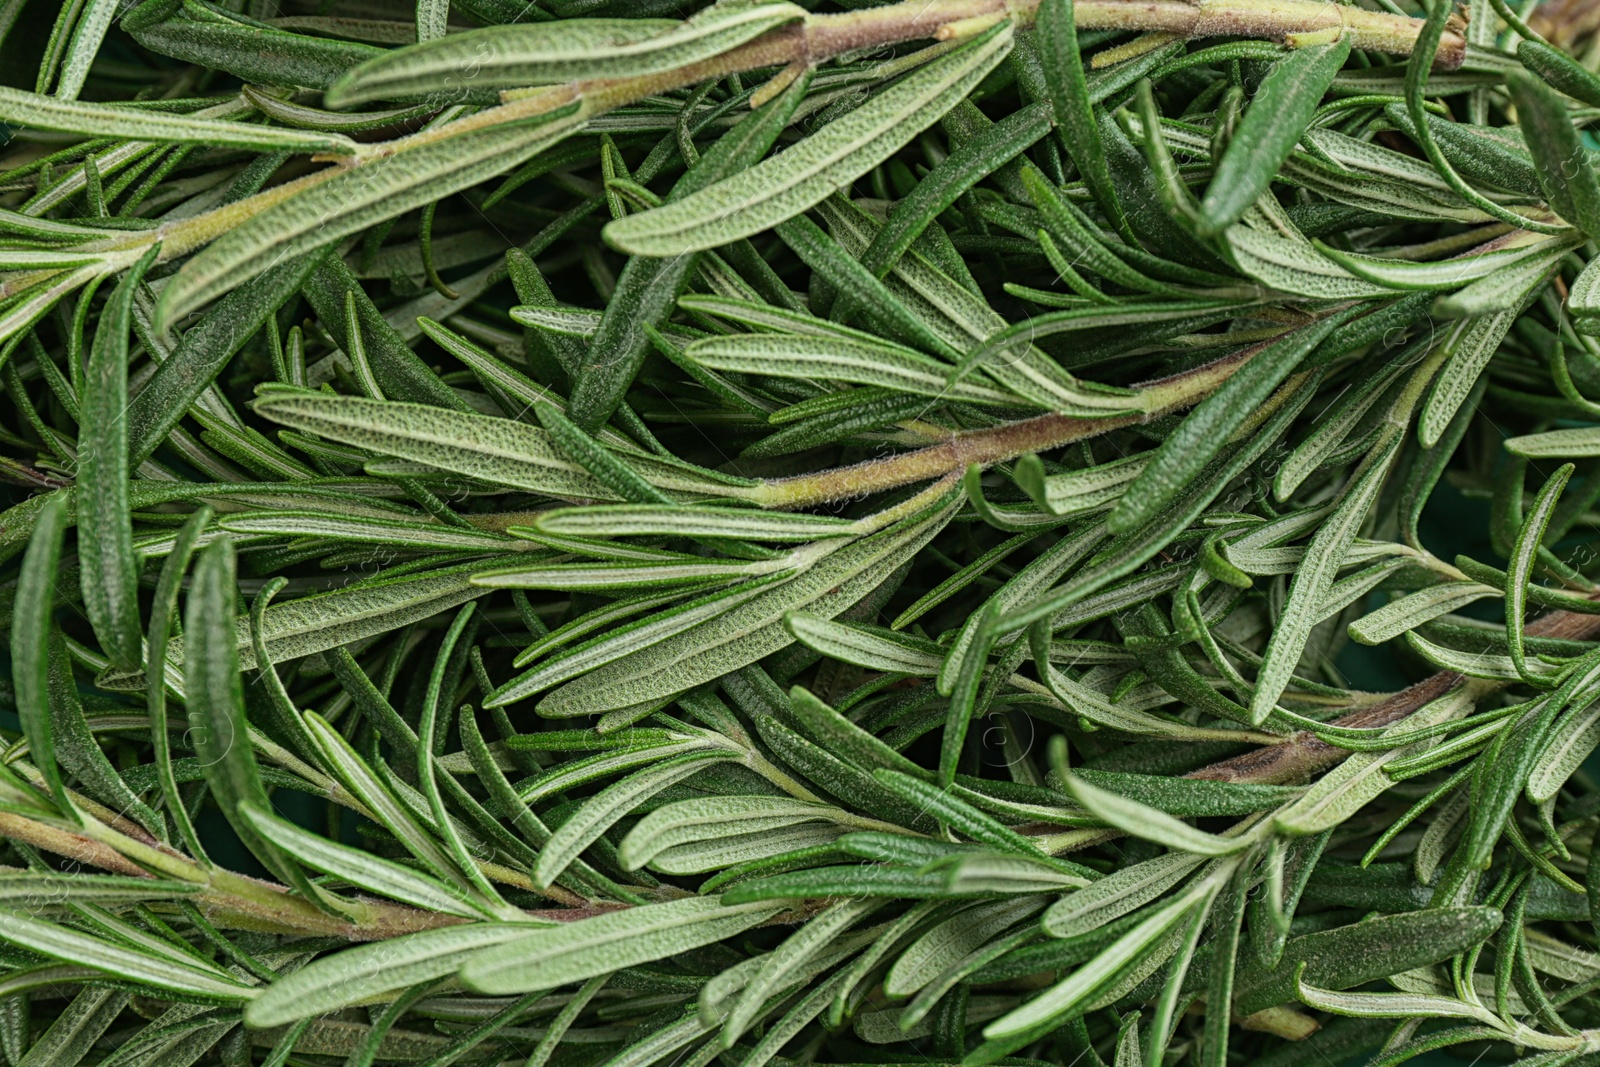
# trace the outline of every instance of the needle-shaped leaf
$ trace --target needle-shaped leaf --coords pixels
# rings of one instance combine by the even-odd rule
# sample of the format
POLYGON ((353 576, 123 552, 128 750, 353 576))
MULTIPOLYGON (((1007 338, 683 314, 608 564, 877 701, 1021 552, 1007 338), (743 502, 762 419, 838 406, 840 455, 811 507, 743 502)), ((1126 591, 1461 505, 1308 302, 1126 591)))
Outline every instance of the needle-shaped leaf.
POLYGON ((953 510, 947 502, 926 517, 914 518, 828 554, 797 575, 773 585, 716 618, 706 620, 560 687, 541 701, 541 713, 559 716, 591 714, 660 700, 755 661, 793 642, 782 620, 789 611, 804 610, 828 618, 838 614, 872 590, 943 527, 953 510))
POLYGON ((319 261, 320 255, 315 252, 271 266, 226 295, 195 324, 187 329, 133 399, 126 414, 130 467, 136 467, 161 446, 238 350, 261 329, 263 323, 299 289, 319 261))
POLYGON ((286 196, 278 191, 275 204, 231 229, 190 259, 160 294, 155 325, 158 330, 168 329, 185 315, 222 295, 257 274, 262 262, 303 255, 326 244, 473 185, 507 169, 574 132, 584 117, 576 104, 545 117, 545 121, 531 125, 492 126, 435 141, 322 178, 320 174, 286 196))
POLYGON ((279 1026, 326 1013, 450 975, 492 947, 527 935, 531 926, 519 923, 477 923, 428 930, 381 942, 362 945, 324 957, 272 983, 245 1008, 248 1024, 257 1027, 279 1026))
POLYGON ((435 523, 409 522, 362 517, 345 517, 316 512, 275 511, 263 510, 224 519, 218 524, 221 528, 235 533, 324 538, 332 540, 403 546, 429 550, 483 553, 505 553, 533 547, 506 536, 435 523))
POLYGON ((1243 834, 1226 837, 1199 830, 1163 812, 1122 795, 1101 789, 1074 775, 1069 775, 1063 781, 1063 786, 1075 800, 1092 814, 1118 828, 1177 851, 1206 856, 1230 855, 1250 847, 1255 843, 1250 835, 1243 834))
POLYGON ((600 974, 685 953, 749 929, 780 911, 782 906, 764 902, 724 904, 714 898, 694 897, 663 903, 643 905, 524 934, 515 941, 474 954, 459 973, 467 987, 490 995, 554 988, 600 974))
POLYGON ((679 507, 643 504, 558 508, 540 513, 532 527, 542 532, 590 537, 649 536, 722 537, 753 540, 800 541, 849 536, 857 529, 847 520, 822 515, 769 513, 748 509, 709 506, 679 507))
POLYGON ((1389 465, 1400 443, 1395 437, 1369 455, 1329 517, 1313 537, 1292 582, 1282 618, 1267 647, 1250 706, 1251 717, 1257 724, 1266 720, 1288 684, 1316 621, 1314 609, 1328 590, 1343 563, 1351 540, 1367 515, 1388 473, 1389 465))
POLYGON ((611 785, 586 801, 558 827, 541 850, 533 875, 536 884, 546 888, 555 881, 572 861, 620 818, 655 794, 717 762, 738 759, 738 754, 723 749, 687 753, 659 761, 611 785))
POLYGON ((140 662, 142 632, 137 590, 139 561, 135 553, 128 495, 128 343, 133 295, 157 252, 154 248, 124 276, 106 304, 91 347, 83 399, 77 504, 80 536, 81 584, 85 607, 100 642, 117 668, 135 670, 140 662))
POLYGON ((1335 42, 1297 48, 1275 62, 1256 90, 1221 159, 1215 162, 1210 184, 1200 203, 1199 231, 1206 236, 1218 234, 1240 219, 1265 191, 1306 130, 1322 98, 1350 54, 1350 36, 1341 34, 1335 42))
POLYGON ((823 619, 805 612, 791 612, 785 618, 786 624, 797 640, 814 650, 835 659, 873 670, 928 676, 937 675, 944 661, 943 649, 906 634, 823 619))
POLYGON ((1159 449, 1125 490, 1107 522, 1113 532, 1126 532, 1142 525, 1167 508, 1221 450, 1273 392, 1316 347, 1353 316, 1349 311, 1328 317, 1257 348, 1244 350, 1230 357, 1244 362, 1242 368, 1234 373, 1163 441, 1159 449))
POLYGON ((1061 898, 1043 916, 1043 928, 1051 937, 1068 938, 1088 933, 1145 905, 1156 899, 1206 861, 1203 855, 1187 852, 1171 852, 1118 870, 1082 889, 1061 898))
POLYGON ((1502 923, 1501 913, 1493 907, 1421 908, 1290 938, 1281 960, 1270 967, 1243 961, 1235 980, 1235 1010, 1250 1013, 1289 1001, 1297 997, 1297 977, 1316 982, 1324 988, 1342 990, 1444 960, 1484 942, 1502 923))
POLYGON ((1102 209, 1125 236, 1131 235, 1103 147, 1085 72, 1076 31, 1077 17, 1073 0, 1042 0, 1038 8, 1036 32, 1041 64, 1056 123, 1068 153, 1083 175, 1087 186, 1102 209))
POLYGON ((1348 631, 1352 639, 1366 645, 1380 645, 1441 615, 1450 613, 1486 597, 1500 595, 1500 590, 1474 582, 1449 582, 1419 591, 1389 603, 1349 624, 1348 631))
POLYGON ((77 811, 70 797, 56 757, 50 701, 49 640, 57 598, 56 591, 65 525, 66 500, 58 493, 50 496, 38 513, 17 580, 16 599, 18 610, 11 627, 10 648, 17 710, 31 754, 60 813, 71 821, 78 821, 77 811))
POLYGON ((344 135, 190 116, 180 113, 80 102, 61 92, 52 97, 0 86, 0 117, 40 128, 91 137, 105 136, 133 140, 222 146, 260 151, 324 152, 345 155, 355 155, 359 146, 344 135))
MULTIPOLYGON (((611 299, 589 344, 590 351, 604 358, 586 360, 575 378, 570 410, 573 420, 586 431, 594 433, 611 417, 634 380, 650 346, 649 330, 663 326, 696 268, 698 257, 690 254, 658 259, 635 256, 624 266, 611 299)), ((744 118, 701 155, 665 197, 670 204, 758 164, 790 122, 810 86, 809 74, 799 78, 755 112, 744 118)), ((766 4, 769 13, 795 12, 792 4, 766 4)))
POLYGON ((670 256, 711 248, 751 235, 801 213, 889 157, 966 96, 1008 53, 1012 38, 1012 25, 1006 20, 955 51, 935 58, 859 107, 779 155, 673 203, 608 223, 604 236, 616 248, 637 255, 670 256))
MULTIPOLYGON (((1160 907, 1151 909, 1147 917, 1125 933, 1086 964, 1058 983, 986 1027, 983 1032, 998 1055, 1003 1055, 1001 1042, 1017 1047, 1015 1042, 1064 1017, 1099 996, 1161 946, 1168 935, 1214 896, 1219 887, 1210 880, 1203 880, 1160 907)), ((992 1060, 981 1050, 973 1055, 984 1063, 992 1060)))
POLYGON ((236 594, 235 555, 231 541, 224 537, 199 552, 184 615, 187 644, 184 675, 190 732, 210 790, 239 838, 274 874, 335 915, 346 909, 334 898, 312 885, 293 858, 268 840, 257 835, 243 814, 246 805, 266 809, 269 804, 254 754, 245 713, 234 611, 236 594))
POLYGON ((262 808, 246 803, 240 809, 241 816, 255 833, 312 868, 345 880, 363 889, 421 908, 469 918, 481 918, 481 911, 464 902, 460 893, 447 883, 369 852, 358 850, 312 833, 262 808))
POLYGON ((1511 309, 1464 321, 1452 329, 1445 339, 1443 349, 1447 354, 1447 360, 1426 401, 1419 421, 1419 438, 1424 447, 1432 447, 1441 440, 1455 415, 1515 321, 1516 311, 1511 309))
POLYGON ((1576 458, 1600 456, 1600 429, 1589 427, 1562 429, 1509 438, 1504 443, 1505 449, 1513 455, 1529 459, 1576 458))
POLYGON ((625 869, 633 870, 656 862, 663 853, 689 843, 702 840, 713 841, 732 834, 765 833, 796 824, 832 821, 844 814, 840 810, 823 804, 786 797, 760 796, 715 796, 677 801, 655 809, 636 824, 621 841, 617 853, 625 869))
POLYGON ((20 949, 79 966, 89 967, 111 978, 202 1003, 239 1004, 248 1002, 257 991, 245 982, 223 979, 210 967, 186 966, 169 957, 160 957, 120 942, 100 938, 73 928, 9 910, 0 910, 0 939, 20 949))
POLYGON ((948 366, 908 348, 812 336, 783 336, 752 334, 698 340, 685 349, 685 356, 713 369, 757 375, 852 382, 945 400, 1014 406, 1018 404, 1017 396, 982 384, 965 381, 950 382, 948 366))
POLYGON ((1523 38, 1518 45, 1517 57, 1523 66, 1537 74, 1548 84, 1562 93, 1590 106, 1600 106, 1600 79, 1566 53, 1543 41, 1523 38))
POLYGON ((472 88, 509 88, 592 79, 634 77, 668 71, 708 59, 805 14, 804 9, 781 0, 757 3, 715 4, 685 22, 644 18, 573 19, 494 27, 452 35, 375 58, 354 68, 329 87, 326 98, 331 107, 346 107, 372 100, 430 96, 449 100, 472 88), (462 77, 464 69, 472 69, 472 77, 462 77))
POLYGON ((1507 573, 1506 600, 1506 636, 1511 659, 1523 680, 1543 684, 1543 679, 1530 679, 1526 658, 1523 625, 1527 602, 1527 587, 1546 534, 1552 513, 1575 470, 1575 465, 1568 463, 1559 468, 1546 480, 1526 514, 1513 549, 1507 573))
POLYGON ((1584 233, 1600 232, 1600 183, 1561 97, 1545 82, 1522 71, 1513 70, 1507 74, 1507 85, 1517 109, 1525 140, 1537 166, 1539 181, 1551 208, 1584 233))
MULTIPOLYGON (((275 391, 262 394, 254 403, 258 413, 300 430, 321 434, 342 442, 489 482, 555 496, 584 499, 615 499, 615 494, 555 446, 547 431, 511 420, 414 404, 296 391, 275 391)), ((743 496, 733 488, 743 481, 729 478, 726 484, 688 475, 657 460, 639 457, 633 467, 650 471, 659 487, 693 492, 722 489, 720 495, 743 496)))

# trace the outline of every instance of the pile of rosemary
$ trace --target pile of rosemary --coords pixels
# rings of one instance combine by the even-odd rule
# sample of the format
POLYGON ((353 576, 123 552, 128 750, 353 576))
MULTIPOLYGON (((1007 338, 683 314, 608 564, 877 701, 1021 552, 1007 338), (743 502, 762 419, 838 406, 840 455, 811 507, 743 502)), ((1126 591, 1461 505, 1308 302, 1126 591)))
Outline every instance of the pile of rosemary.
POLYGON ((1584 4, 1395 0, 718 0, 69 0, 0 0, 7 79, 0 95, 0 630, 0 1060, 14 1067, 493 1065, 550 1067, 786 1067, 805 1063, 1144 1067, 1432 1062, 1600 1063, 1600 774, 1584 770, 1600 735, 1600 173, 1585 127, 1600 118, 1600 18, 1584 4))

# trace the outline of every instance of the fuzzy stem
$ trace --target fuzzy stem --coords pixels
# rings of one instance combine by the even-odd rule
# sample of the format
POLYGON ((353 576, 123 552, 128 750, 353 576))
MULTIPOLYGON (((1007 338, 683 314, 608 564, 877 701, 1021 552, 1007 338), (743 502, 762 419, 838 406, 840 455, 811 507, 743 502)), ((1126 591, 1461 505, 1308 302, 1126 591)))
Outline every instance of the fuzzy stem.
MULTIPOLYGON (((126 876, 158 876, 199 886, 190 900, 205 911, 219 926, 264 932, 337 937, 352 941, 378 940, 468 921, 458 917, 370 898, 356 897, 350 916, 330 915, 308 900, 291 893, 286 887, 212 866, 205 866, 152 838, 140 828, 88 798, 75 794, 72 800, 84 818, 82 828, 67 827, 43 812, 36 818, 14 811, 0 811, 0 838, 19 841, 86 865, 126 876)), ((581 905, 576 907, 526 911, 530 917, 568 922, 611 909, 610 905, 581 905)), ((506 883, 533 889, 532 882, 519 872, 484 863, 486 873, 506 883)))
MULTIPOLYGON (((1278 743, 1201 768, 1185 777, 1214 781, 1280 784, 1305 780, 1340 763, 1352 753, 1306 732, 1297 732, 1278 743)), ((1443 670, 1380 702, 1352 712, 1332 721, 1330 725, 1351 728, 1377 728, 1395 724, 1465 682, 1489 691, 1511 684, 1468 680, 1458 673, 1443 670)), ((1600 616, 1556 610, 1535 620, 1524 629, 1528 636, 1588 641, 1600 633, 1600 616)))
MULTIPOLYGON (((578 101, 590 118, 652 95, 730 75, 777 68, 792 70, 813 66, 855 52, 933 38, 948 40, 976 32, 1007 16, 1026 28, 1035 18, 1039 0, 904 0, 896 4, 833 14, 810 15, 707 60, 657 74, 619 79, 596 79, 537 89, 453 122, 363 149, 331 166, 206 213, 126 237, 113 237, 85 246, 85 251, 124 252, 101 265, 102 274, 122 270, 154 243, 162 244, 161 263, 182 257, 290 197, 341 173, 428 143, 486 127, 531 119, 578 101)), ((1408 56, 1425 24, 1420 19, 1312 0, 1081 0, 1074 5, 1077 24, 1084 29, 1123 29, 1191 38, 1233 36, 1273 39, 1295 44, 1306 35, 1342 27, 1355 48, 1408 56)), ((1435 63, 1442 69, 1455 69, 1465 58, 1464 24, 1456 20, 1444 32, 1435 63)), ((0 297, 11 295, 51 276, 51 271, 25 272, 0 284, 0 297)))
POLYGON ((851 498, 965 471, 971 465, 987 466, 1033 452, 1046 451, 1133 425, 1191 406, 1208 396, 1257 353, 1280 338, 1273 338, 1194 369, 1149 383, 1143 389, 1143 410, 1134 414, 1105 418, 1047 415, 985 429, 955 433, 939 444, 845 467, 763 482, 751 498, 767 508, 794 509, 851 498))

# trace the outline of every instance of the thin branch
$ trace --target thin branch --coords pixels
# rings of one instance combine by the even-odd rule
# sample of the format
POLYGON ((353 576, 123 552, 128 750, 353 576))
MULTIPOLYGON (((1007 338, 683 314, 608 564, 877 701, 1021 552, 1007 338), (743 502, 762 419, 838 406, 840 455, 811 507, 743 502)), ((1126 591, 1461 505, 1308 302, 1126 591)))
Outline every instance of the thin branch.
MULTIPOLYGON (((1282 742, 1233 757, 1189 773, 1186 777, 1213 781, 1281 784, 1301 781, 1337 765, 1353 753, 1330 743, 1304 730, 1286 737, 1282 742)), ((1466 680, 1462 674, 1442 670, 1378 703, 1356 710, 1332 721, 1329 725, 1350 728, 1379 728, 1398 722, 1450 692, 1466 680)), ((1525 627, 1527 636, 1586 641, 1600 634, 1600 615, 1557 611, 1542 616, 1525 627)))

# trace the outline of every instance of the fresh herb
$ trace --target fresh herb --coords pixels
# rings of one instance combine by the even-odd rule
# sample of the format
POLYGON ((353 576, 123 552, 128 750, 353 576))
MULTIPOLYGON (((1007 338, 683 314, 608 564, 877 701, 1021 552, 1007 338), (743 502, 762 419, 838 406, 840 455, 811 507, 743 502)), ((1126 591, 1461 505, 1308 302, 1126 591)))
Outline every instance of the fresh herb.
POLYGON ((1600 469, 1600 179, 1588 126, 1600 117, 1596 24, 1571 0, 1546 5, 1085 0, 716 0, 432 0, 395 4, 73 0, 51 21, 21 0, 0 0, 0 45, 30 85, 0 88, 0 614, 11 680, 0 691, 0 1062, 18 1067, 477 1064, 583 1067, 910 1063, 1150 1067, 1405 1062, 1440 1050, 1555 1067, 1600 1055, 1600 469))

